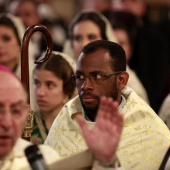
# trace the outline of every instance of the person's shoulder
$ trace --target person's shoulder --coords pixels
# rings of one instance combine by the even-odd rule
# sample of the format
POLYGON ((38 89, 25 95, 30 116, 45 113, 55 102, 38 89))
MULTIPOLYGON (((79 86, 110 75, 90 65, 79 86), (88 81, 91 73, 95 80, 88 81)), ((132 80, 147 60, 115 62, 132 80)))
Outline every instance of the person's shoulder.
POLYGON ((148 124, 150 122, 153 127, 160 130, 164 128, 165 133, 169 136, 168 137, 170 136, 169 130, 165 124, 157 114, 143 99, 139 97, 133 89, 127 87, 124 92, 126 95, 126 101, 124 105, 121 110, 121 112, 124 116, 126 120, 125 122, 126 124, 130 123, 130 124, 132 123, 133 125, 137 124, 141 122, 143 122, 143 126, 144 124, 148 124))
POLYGON ((76 96, 66 103, 66 105, 70 105, 75 103, 80 102, 80 100, 79 95, 76 95, 76 96))
POLYGON ((68 109, 66 110, 73 112, 71 111, 75 112, 79 112, 83 109, 82 108, 80 100, 79 95, 76 96, 64 105, 63 109, 62 110, 68 109))
POLYGON ((147 113, 156 114, 154 110, 137 94, 133 89, 129 87, 126 87, 122 90, 121 95, 125 97, 126 101, 122 109, 124 113, 125 109, 127 111, 125 112, 131 113, 135 113, 140 112, 147 113))
POLYGON ((150 107, 137 93, 134 89, 128 86, 127 86, 121 91, 121 95, 125 97, 126 101, 130 100, 134 100, 136 104, 139 103, 137 104, 144 103, 145 103, 144 106, 145 104, 150 107))

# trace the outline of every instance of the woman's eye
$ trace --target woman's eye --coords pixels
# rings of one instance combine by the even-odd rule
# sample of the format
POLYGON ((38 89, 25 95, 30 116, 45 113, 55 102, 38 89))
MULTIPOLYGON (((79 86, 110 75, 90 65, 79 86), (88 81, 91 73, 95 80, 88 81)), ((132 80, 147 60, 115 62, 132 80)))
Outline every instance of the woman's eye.
POLYGON ((48 88, 53 88, 55 86, 51 83, 49 83, 47 84, 48 88))
POLYGON ((11 40, 11 37, 7 35, 5 35, 2 37, 4 42, 7 42, 11 40))
POLYGON ((88 36, 89 41, 90 40, 96 40, 97 39, 96 35, 92 35, 94 34, 88 36))
POLYGON ((81 39, 81 36, 75 36, 74 35, 73 40, 77 41, 81 41, 82 37, 81 39))
POLYGON ((40 86, 40 82, 35 80, 34 79, 34 83, 36 87, 39 87, 40 86))

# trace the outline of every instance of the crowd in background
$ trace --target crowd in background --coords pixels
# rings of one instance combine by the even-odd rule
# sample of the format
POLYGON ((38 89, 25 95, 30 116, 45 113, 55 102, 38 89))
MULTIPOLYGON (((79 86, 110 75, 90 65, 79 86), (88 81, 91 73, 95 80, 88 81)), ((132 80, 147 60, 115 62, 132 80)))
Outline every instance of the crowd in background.
MULTIPOLYGON (((52 37, 53 45, 53 51, 49 59, 42 64, 34 64, 34 60, 41 60, 47 47, 46 39, 41 32, 37 32, 32 35, 29 46, 29 67, 30 103, 31 107, 34 111, 34 125, 30 141, 36 144, 47 144, 56 149, 61 156, 67 156, 73 153, 74 149, 78 152, 85 148, 83 140, 78 128, 74 129, 74 115, 77 111, 82 114, 91 127, 95 121, 96 114, 90 114, 98 110, 93 110, 89 113, 85 103, 83 106, 83 100, 89 100, 83 98, 80 92, 86 89, 93 89, 92 84, 106 79, 114 75, 119 83, 112 86, 108 83, 106 89, 99 89, 96 94, 106 90, 112 89, 115 99, 119 101, 119 109, 122 109, 125 119, 125 131, 130 134, 127 138, 133 143, 137 134, 141 137, 141 141, 136 142, 140 151, 140 142, 148 142, 147 146, 151 146, 151 135, 160 136, 154 140, 158 140, 162 137, 160 134, 161 127, 166 128, 165 123, 170 130, 170 4, 168 0, 154 2, 150 0, 85 0, 63 1, 67 6, 61 5, 61 1, 57 1, 61 6, 60 10, 54 5, 54 1, 46 0, 5 0, 0 2, 0 64, 10 68, 20 79, 21 75, 21 54, 22 40, 25 30, 33 25, 45 25, 52 37), (124 50, 121 56, 115 61, 120 62, 117 67, 124 63, 124 68, 116 71, 112 70, 115 73, 108 74, 94 73, 88 72, 94 63, 95 66, 105 63, 104 57, 106 57, 101 49, 98 49, 100 61, 95 58, 92 61, 89 56, 93 56, 93 44, 88 50, 87 55, 85 47, 85 54, 80 54, 83 48, 95 40, 106 40, 115 42, 115 49, 118 44, 122 46, 124 50), (148 140, 143 140, 143 131, 142 127, 151 132, 148 136, 148 140), (82 103, 82 109, 78 100, 77 93, 82 103), (153 126, 149 124, 154 116, 153 126), (77 147, 71 150, 72 146, 72 142, 77 147), (90 60, 84 61, 84 55, 90 60), (122 60, 120 58, 125 55, 126 59, 122 60), (61 11, 62 11, 68 15, 62 15, 61 11), (118 90, 119 97, 115 97, 118 90), (155 130, 150 131, 151 126, 155 130), (64 142, 68 138, 69 143, 64 142), (66 108, 69 108, 66 115, 66 108), (75 72, 77 67, 79 72, 75 72), (131 93, 136 95, 130 96, 131 93), (129 121, 131 123, 128 128, 129 121), (84 85, 80 86, 81 82, 84 85), (76 133, 74 137, 73 132, 76 133), (159 121, 164 124, 158 123, 159 121)), ((131 152, 131 147, 130 150, 122 151, 122 156, 121 160, 126 160, 123 164, 129 166, 127 152, 131 152)), ((120 146, 126 146, 126 137, 121 140, 120 146)), ((96 45, 100 46, 100 41, 96 41, 96 45)), ((153 147, 157 148, 158 143, 153 147)), ((103 43, 103 48, 107 41, 103 43)), ((165 134, 170 132, 166 130, 165 134)))
MULTIPOLYGON (((75 14, 82 10, 87 9, 93 9, 98 11, 104 14, 109 20, 112 23, 116 14, 116 11, 124 11, 132 13, 136 17, 134 21, 126 18, 125 20, 128 31, 131 35, 133 50, 129 63, 130 68, 134 69, 140 80, 144 86, 147 92, 149 99, 150 104, 155 111, 158 112, 161 105, 165 97, 166 97, 170 90, 169 86, 170 86, 169 62, 170 50, 170 33, 169 14, 168 1, 160 4, 158 3, 152 3, 149 1, 144 1, 140 0, 136 1, 128 0, 120 1, 122 0, 104 0, 98 1, 92 0, 94 1, 78 1, 75 8, 75 14)), ((61 16, 57 16, 56 13, 57 13, 51 5, 50 1, 26 1, 28 0, 21 1, 15 0, 13 1, 7 1, 1 2, 1 12, 9 12, 21 18, 26 28, 31 25, 36 24, 42 24, 46 26, 52 35, 53 39, 53 51, 62 51, 66 40, 68 37, 68 30, 70 22, 61 16)), ((46 48, 45 41, 44 37, 39 33, 35 33, 32 39, 32 41, 34 48, 34 57, 38 58, 46 48)), ((121 16, 119 20, 123 20, 121 16)))
MULTIPOLYGON (((114 36, 117 37, 115 41, 122 45, 126 52, 128 69, 133 72, 131 77, 134 75, 138 82, 137 84, 132 81, 133 85, 142 89, 140 96, 145 95, 143 98, 153 109, 158 114, 164 115, 160 117, 167 117, 167 113, 162 112, 164 100, 169 101, 166 98, 170 92, 170 5, 168 1, 155 1, 158 3, 153 3, 152 1, 136 0, 137 1, 129 0, 91 0, 86 1, 78 0, 74 6, 74 8, 70 6, 70 10, 72 10, 73 16, 69 16, 68 19, 58 15, 53 5, 54 1, 42 0, 11 0, 6 1, 1 1, 0 6, 1 14, 8 13, 20 18, 26 30, 29 26, 36 24, 41 24, 46 26, 52 36, 53 42, 53 51, 64 52, 71 56, 73 55, 73 51, 67 51, 68 39, 71 39, 71 24, 75 16, 83 10, 95 10, 101 13, 110 23, 112 27, 114 36)), ((31 39, 32 47, 31 53, 32 57, 31 61, 39 58, 46 49, 46 41, 41 33, 36 32, 31 39)), ((11 68, 16 71, 16 64, 11 68)), ((69 46, 73 47, 74 40, 69 46)), ((64 4, 68 3, 67 7, 70 5, 66 0, 64 4)), ((69 12, 69 8, 66 9, 68 14, 69 12)))

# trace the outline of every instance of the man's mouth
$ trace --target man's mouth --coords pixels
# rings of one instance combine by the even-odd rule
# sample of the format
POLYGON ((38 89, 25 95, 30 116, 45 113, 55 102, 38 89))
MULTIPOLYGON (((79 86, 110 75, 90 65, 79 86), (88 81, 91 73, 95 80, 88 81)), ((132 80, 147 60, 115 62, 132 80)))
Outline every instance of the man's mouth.
POLYGON ((0 136, 0 142, 6 142, 10 140, 10 138, 11 137, 7 136, 3 135, 5 136, 0 136))
POLYGON ((94 95, 90 94, 82 94, 81 97, 83 102, 86 103, 90 103, 95 101, 96 100, 94 95))

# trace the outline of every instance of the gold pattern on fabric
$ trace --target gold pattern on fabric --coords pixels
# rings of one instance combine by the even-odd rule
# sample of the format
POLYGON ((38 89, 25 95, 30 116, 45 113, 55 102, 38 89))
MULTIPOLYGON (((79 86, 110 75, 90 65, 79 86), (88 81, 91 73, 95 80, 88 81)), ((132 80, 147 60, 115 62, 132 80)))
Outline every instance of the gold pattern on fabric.
MULTIPOLYGON (((166 152, 170 145, 170 132, 164 123, 150 107, 130 88, 126 87, 122 92, 123 97, 127 100, 120 111, 124 116, 124 127, 119 146, 117 151, 117 155, 119 159, 122 166, 127 170, 155 170, 159 167, 166 152)), ((58 151, 59 151, 60 156, 68 156, 87 148, 87 146, 82 136, 81 131, 77 123, 74 118, 76 114, 82 114, 82 109, 80 101, 78 96, 77 96, 65 105, 55 120, 45 142, 45 144, 49 145, 58 151)), ((92 122, 87 122, 89 128, 95 124, 92 122)))

